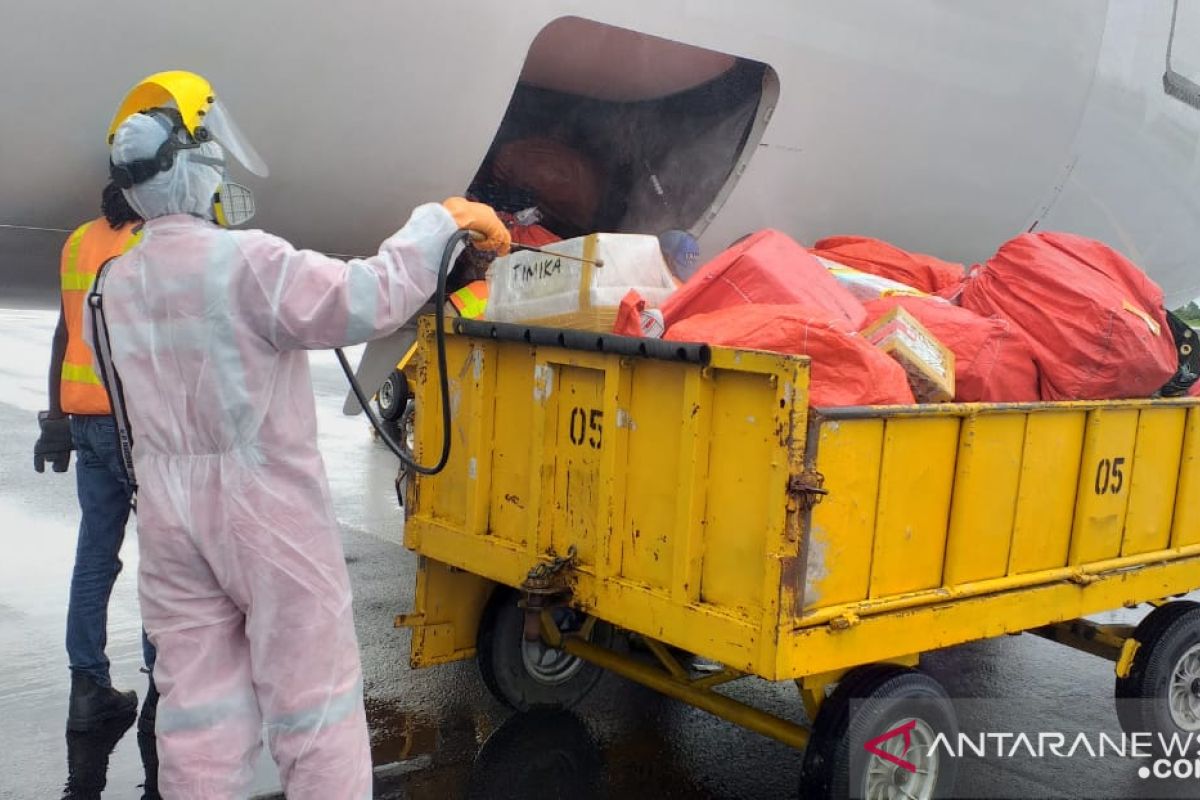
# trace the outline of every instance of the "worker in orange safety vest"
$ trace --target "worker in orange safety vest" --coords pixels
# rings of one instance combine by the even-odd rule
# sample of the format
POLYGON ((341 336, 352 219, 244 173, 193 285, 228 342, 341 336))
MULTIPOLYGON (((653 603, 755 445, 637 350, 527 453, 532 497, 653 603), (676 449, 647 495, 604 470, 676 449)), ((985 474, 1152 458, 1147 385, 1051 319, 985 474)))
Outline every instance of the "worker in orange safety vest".
MULTIPOLYGON (((122 565, 119 555, 131 506, 132 490, 119 454, 116 430, 105 387, 93 368, 93 356, 82 331, 86 299, 100 265, 132 248, 139 241, 141 220, 116 186, 110 183, 102 193, 102 216, 84 224, 71 233, 63 247, 60 268, 61 310, 54 336, 49 381, 49 409, 39 413, 40 436, 34 448, 35 470, 42 473, 48 461, 55 473, 68 471, 71 451, 77 451, 76 481, 81 517, 68 606, 66 644, 71 675, 68 730, 92 731, 106 722, 133 712, 137 707, 137 693, 112 688, 107 650, 107 603, 122 565)), ((153 729, 154 693, 152 686, 138 727, 153 729)), ((152 666, 155 653, 143 633, 143 653, 147 666, 152 666)))
POLYGON ((454 312, 460 317, 466 319, 479 319, 483 317, 486 311, 488 299, 488 286, 486 280, 476 280, 457 290, 450 295, 448 304, 454 312))

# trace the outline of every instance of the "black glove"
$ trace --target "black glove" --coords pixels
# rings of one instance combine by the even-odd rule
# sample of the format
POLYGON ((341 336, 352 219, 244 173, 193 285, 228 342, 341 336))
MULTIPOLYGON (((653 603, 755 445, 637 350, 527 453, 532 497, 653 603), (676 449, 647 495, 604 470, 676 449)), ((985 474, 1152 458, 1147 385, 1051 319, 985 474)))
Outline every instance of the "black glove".
POLYGON ((70 454, 74 447, 70 426, 69 417, 65 416, 51 418, 48 411, 40 411, 38 417, 41 433, 34 447, 34 466, 37 473, 43 473, 46 460, 50 461, 54 472, 64 473, 69 469, 70 454))

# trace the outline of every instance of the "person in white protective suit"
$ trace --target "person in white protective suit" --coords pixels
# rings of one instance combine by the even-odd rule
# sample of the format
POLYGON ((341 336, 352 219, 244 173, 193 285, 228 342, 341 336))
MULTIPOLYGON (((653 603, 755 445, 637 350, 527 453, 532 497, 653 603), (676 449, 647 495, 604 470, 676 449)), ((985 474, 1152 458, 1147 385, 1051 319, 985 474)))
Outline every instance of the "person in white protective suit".
POLYGON ((146 629, 158 652, 153 678, 160 694, 156 718, 160 792, 166 798, 246 798, 265 723, 268 742, 288 798, 369 798, 372 790, 371 763, 348 575, 317 439, 307 350, 361 343, 399 328, 433 293, 442 250, 455 230, 469 229, 483 235, 479 248, 506 253, 509 233, 489 207, 459 199, 420 206, 371 258, 342 261, 295 247, 261 230, 227 230, 214 223, 214 199, 228 198, 224 154, 263 174, 266 168, 233 127, 215 124, 214 114, 228 114, 214 105, 198 118, 214 124, 203 136, 187 125, 188 109, 145 109, 118 122, 111 143, 112 174, 145 222, 141 244, 109 265, 103 289, 104 315, 133 437, 133 464, 138 485, 139 592, 146 629))

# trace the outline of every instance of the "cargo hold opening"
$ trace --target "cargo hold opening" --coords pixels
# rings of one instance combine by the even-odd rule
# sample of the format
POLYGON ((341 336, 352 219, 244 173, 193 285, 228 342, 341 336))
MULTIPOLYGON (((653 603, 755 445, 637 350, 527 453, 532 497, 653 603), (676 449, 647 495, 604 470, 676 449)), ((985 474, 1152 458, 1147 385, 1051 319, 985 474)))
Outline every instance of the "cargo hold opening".
POLYGON ((778 94, 776 74, 766 64, 574 17, 563 17, 547 25, 533 41, 505 116, 467 194, 517 217, 518 224, 536 221, 560 238, 599 231, 657 234, 673 228, 700 234, 722 205, 759 141, 778 94))

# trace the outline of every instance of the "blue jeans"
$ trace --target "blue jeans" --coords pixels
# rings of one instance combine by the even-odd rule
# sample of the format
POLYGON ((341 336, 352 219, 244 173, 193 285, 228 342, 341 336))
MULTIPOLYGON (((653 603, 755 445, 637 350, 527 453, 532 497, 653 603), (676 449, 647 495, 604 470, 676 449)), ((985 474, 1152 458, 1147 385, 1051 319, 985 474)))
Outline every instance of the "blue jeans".
MULTIPOLYGON (((82 513, 68 607, 66 645, 71 671, 88 675, 101 686, 110 686, 109 661, 105 652, 107 636, 107 613, 110 594, 123 565, 119 556, 130 511, 131 489, 126 479, 117 445, 115 426, 112 416, 71 416, 71 427, 76 453, 77 494, 82 513)), ((153 666, 155 653, 143 630, 143 655, 148 668, 153 666)))

